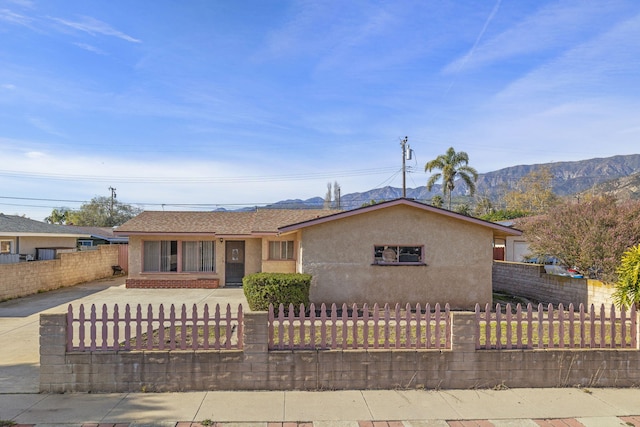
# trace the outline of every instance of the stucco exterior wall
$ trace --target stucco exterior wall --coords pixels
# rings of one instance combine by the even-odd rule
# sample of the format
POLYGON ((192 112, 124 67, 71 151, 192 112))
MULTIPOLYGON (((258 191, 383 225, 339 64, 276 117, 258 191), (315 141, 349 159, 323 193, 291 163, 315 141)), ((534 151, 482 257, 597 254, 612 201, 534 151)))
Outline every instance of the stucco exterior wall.
POLYGON ((387 208, 323 223, 303 229, 300 254, 302 272, 312 274, 311 301, 315 303, 418 303, 449 303, 452 308, 471 309, 477 303, 490 303, 492 299, 492 229, 407 206, 393 206, 387 208), (424 245, 425 266, 389 266, 373 265, 374 245, 424 245))
POLYGON ((17 246, 20 246, 15 249, 15 253, 36 255, 36 248, 46 248, 50 247, 63 248, 76 248, 77 244, 77 237, 32 237, 24 236, 19 238, 17 246))
POLYGON ((245 239, 245 275, 256 273, 261 271, 262 265, 262 239, 258 238, 254 238, 250 239, 245 239))

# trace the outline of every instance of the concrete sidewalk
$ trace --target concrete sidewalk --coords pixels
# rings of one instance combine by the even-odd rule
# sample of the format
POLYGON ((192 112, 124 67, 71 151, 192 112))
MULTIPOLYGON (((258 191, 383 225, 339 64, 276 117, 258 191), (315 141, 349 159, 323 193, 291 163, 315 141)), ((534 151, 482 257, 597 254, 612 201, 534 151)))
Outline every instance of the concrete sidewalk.
POLYGON ((227 424, 247 423, 252 426, 265 426, 269 423, 311 423, 316 427, 362 427, 373 421, 399 421, 406 426, 541 426, 640 426, 640 389, 511 389, 507 390, 471 390, 425 391, 419 390, 369 391, 285 392, 197 392, 148 394, 140 393, 118 394, 65 394, 61 395, 17 394, 0 395, 0 420, 11 420, 19 424, 42 426, 173 426, 206 425, 208 421, 227 424))
POLYGON ((303 423, 305 427, 387 427, 478 426, 640 426, 640 389, 533 389, 428 391, 420 390, 388 390, 303 392, 295 391, 152 393, 88 394, 39 394, 39 315, 43 312, 65 312, 68 304, 165 304, 210 305, 231 303, 232 307, 246 303, 241 289, 181 290, 177 302, 175 290, 125 289, 123 277, 94 282, 0 303, 0 427, 12 423, 39 426, 147 426, 180 427, 208 425, 210 421, 233 427, 275 427, 287 423, 303 423))

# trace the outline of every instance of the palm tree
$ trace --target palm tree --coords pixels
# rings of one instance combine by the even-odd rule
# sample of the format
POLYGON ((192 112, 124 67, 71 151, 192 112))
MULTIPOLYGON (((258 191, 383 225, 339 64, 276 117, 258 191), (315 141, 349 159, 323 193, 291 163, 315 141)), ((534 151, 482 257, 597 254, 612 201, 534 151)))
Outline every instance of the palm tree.
POLYGON ((468 165, 468 154, 462 151, 457 153, 451 146, 446 153, 426 163, 425 168, 425 172, 430 172, 435 169, 442 171, 432 175, 427 182, 427 190, 431 191, 432 187, 438 180, 442 180, 443 195, 448 198, 448 209, 451 210, 451 194, 455 187, 455 181, 457 178, 462 179, 469 189, 471 195, 475 194, 475 183, 478 175, 476 170, 468 165))

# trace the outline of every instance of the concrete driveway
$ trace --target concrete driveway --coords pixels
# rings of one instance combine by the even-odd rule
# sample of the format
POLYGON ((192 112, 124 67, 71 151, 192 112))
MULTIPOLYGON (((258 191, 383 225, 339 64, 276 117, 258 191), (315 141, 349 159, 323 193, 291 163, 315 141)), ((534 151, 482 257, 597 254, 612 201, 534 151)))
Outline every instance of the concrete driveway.
POLYGON ((0 394, 13 393, 39 393, 39 313, 50 312, 61 313, 66 312, 69 304, 77 307, 81 304, 90 305, 95 303, 98 308, 105 304, 110 307, 116 304, 123 307, 127 304, 134 305, 141 304, 145 307, 149 304, 156 306, 163 304, 168 307, 172 304, 179 306, 185 303, 189 309, 195 304, 200 308, 208 304, 211 310, 217 303, 223 308, 230 303, 232 311, 236 311, 239 304, 243 304, 243 310, 249 310, 242 288, 216 289, 125 289, 125 277, 118 277, 83 284, 71 287, 33 295, 0 303, 0 394))

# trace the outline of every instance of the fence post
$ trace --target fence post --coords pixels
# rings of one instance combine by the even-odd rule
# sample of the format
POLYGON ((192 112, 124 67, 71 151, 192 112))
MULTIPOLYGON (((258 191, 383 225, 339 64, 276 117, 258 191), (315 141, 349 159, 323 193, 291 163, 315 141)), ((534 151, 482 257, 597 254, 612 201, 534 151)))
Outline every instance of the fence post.
POLYGON ((67 385, 69 381, 68 375, 72 374, 71 367, 66 365, 67 327, 67 313, 62 313, 58 314, 40 314, 40 335, 39 339, 40 347, 40 392, 61 392, 70 391, 67 385))
POLYGON ((475 312, 451 312, 452 320, 451 344, 453 352, 476 352, 476 344, 477 322, 475 312))
POLYGON ((268 353, 268 347, 269 336, 268 331, 268 312, 247 312, 243 313, 244 317, 244 326, 243 330, 244 334, 244 351, 248 353, 268 353))
POLYGON ((269 324, 269 316, 267 311, 262 312, 244 312, 243 341, 243 362, 247 364, 243 372, 238 374, 232 382, 235 382, 237 388, 246 389, 266 389, 269 376, 268 362, 269 324))

